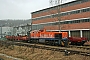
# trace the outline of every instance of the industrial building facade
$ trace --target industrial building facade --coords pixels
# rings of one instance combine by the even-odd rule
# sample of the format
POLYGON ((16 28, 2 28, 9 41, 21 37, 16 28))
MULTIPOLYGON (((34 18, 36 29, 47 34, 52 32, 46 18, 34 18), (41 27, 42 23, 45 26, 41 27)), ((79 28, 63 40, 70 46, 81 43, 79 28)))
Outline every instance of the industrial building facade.
POLYGON ((30 13, 32 14, 32 30, 36 30, 45 28, 46 30, 51 31, 60 31, 58 30, 63 31, 65 31, 69 33, 69 38, 70 36, 79 37, 87 37, 90 41, 90 0, 77 0, 70 2, 60 5, 44 9, 30 13), (57 8, 60 7, 60 11, 59 14, 57 8), (60 19, 61 20, 58 20, 58 16, 60 19))
POLYGON ((27 35, 27 32, 31 30, 31 23, 26 23, 28 24, 22 24, 18 26, 13 27, 13 32, 16 37, 18 34, 23 36, 27 35))
POLYGON ((13 27, 11 27, 5 26, 7 27, 3 26, 5 27, 0 27, 0 38, 5 37, 7 35, 13 35, 13 27))

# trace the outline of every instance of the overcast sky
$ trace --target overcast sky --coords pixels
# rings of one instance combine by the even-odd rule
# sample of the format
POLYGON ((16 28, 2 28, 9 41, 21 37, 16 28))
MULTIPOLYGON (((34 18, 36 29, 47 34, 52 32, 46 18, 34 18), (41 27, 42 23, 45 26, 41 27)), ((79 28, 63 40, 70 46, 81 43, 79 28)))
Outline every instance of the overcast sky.
MULTIPOLYGON (((0 0, 0 20, 3 19, 31 19, 31 14, 30 16, 31 12, 32 12, 36 11, 50 7, 50 5, 49 0, 0 0)), ((73 1, 71 0, 64 0, 65 2, 69 1, 73 1)))

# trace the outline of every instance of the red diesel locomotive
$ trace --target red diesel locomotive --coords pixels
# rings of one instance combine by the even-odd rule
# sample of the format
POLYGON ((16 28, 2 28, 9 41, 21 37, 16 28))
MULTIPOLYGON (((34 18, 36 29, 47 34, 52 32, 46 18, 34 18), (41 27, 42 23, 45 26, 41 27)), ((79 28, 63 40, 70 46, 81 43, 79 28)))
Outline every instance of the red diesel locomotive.
POLYGON ((20 35, 16 36, 7 36, 5 37, 9 40, 15 40, 18 41, 16 40, 21 41, 26 41, 32 43, 42 43, 46 44, 55 45, 68 46, 69 42, 68 38, 67 40, 68 34, 67 32, 48 32, 44 29, 45 30, 36 30, 32 31, 28 34, 27 35, 29 36, 18 36, 20 35))

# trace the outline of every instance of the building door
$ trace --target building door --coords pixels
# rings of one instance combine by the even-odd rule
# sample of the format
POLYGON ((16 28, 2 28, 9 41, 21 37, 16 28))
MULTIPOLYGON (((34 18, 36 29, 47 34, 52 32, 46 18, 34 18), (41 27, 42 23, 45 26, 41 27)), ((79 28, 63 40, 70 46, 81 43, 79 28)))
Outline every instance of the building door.
POLYGON ((80 37, 80 31, 79 30, 77 31, 71 31, 71 37, 80 37))

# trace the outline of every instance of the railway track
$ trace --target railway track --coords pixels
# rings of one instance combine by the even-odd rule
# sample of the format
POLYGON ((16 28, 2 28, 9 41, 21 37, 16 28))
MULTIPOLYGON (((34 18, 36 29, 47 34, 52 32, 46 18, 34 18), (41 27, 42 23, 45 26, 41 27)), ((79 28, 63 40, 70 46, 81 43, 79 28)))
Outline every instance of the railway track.
POLYGON ((76 48, 83 49, 90 50, 90 46, 84 46, 86 45, 82 46, 78 46, 74 45, 69 45, 69 48, 76 48))
POLYGON ((86 56, 90 56, 90 47, 89 49, 87 48, 83 49, 85 48, 78 46, 72 46, 70 45, 69 47, 65 47, 51 46, 38 44, 33 44, 27 43, 19 42, 7 41, 9 42, 5 41, 0 41, 1 46, 3 44, 5 44, 7 46, 13 45, 24 46, 35 48, 43 49, 55 51, 63 52, 69 54, 67 55, 77 54, 86 56), (79 49, 78 50, 78 48, 79 48, 79 49))

